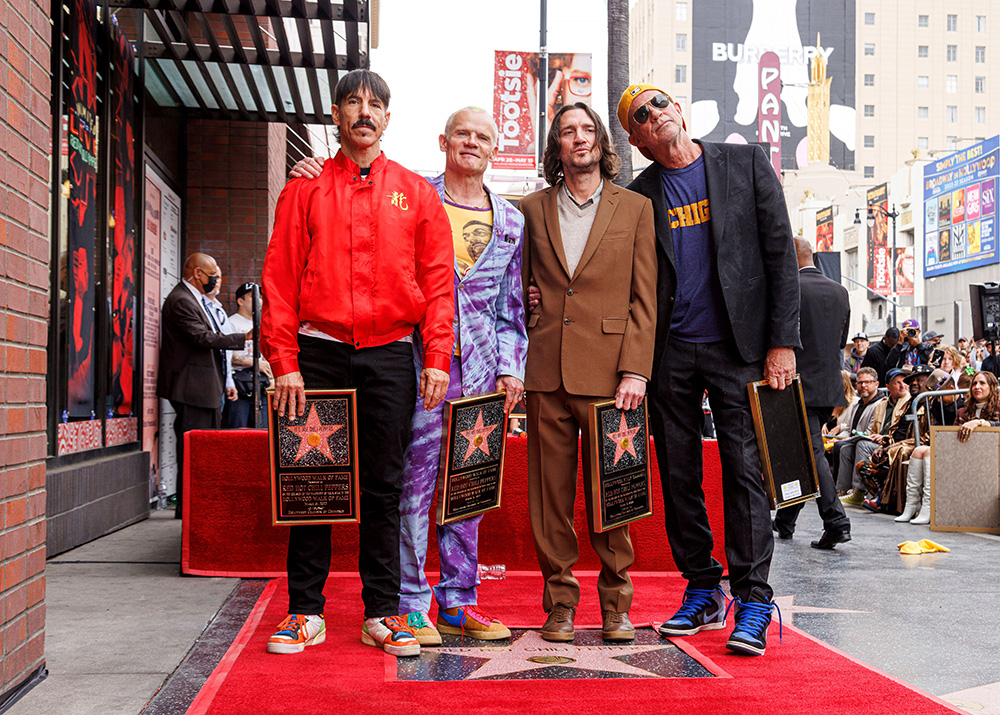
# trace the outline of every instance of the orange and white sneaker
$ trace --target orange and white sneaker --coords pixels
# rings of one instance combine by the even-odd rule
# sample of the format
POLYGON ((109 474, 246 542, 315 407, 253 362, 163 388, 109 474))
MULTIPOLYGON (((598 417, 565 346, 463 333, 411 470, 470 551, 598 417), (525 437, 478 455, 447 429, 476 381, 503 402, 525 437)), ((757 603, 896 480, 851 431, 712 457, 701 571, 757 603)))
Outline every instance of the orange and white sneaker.
POLYGON ((412 629, 408 624, 406 615, 397 615, 380 618, 369 618, 364 621, 361 638, 363 644, 380 647, 386 652, 395 656, 420 656, 420 645, 412 629))
POLYGON ((278 627, 277 631, 272 635, 267 644, 266 652, 276 654, 293 654, 302 652, 306 646, 324 643, 326 632, 324 615, 310 615, 290 614, 278 627))
POLYGON ((465 605, 447 609, 439 607, 437 622, 437 628, 440 633, 447 634, 465 636, 481 640, 499 640, 511 637, 511 631, 498 620, 491 618, 485 614, 475 605, 465 605))

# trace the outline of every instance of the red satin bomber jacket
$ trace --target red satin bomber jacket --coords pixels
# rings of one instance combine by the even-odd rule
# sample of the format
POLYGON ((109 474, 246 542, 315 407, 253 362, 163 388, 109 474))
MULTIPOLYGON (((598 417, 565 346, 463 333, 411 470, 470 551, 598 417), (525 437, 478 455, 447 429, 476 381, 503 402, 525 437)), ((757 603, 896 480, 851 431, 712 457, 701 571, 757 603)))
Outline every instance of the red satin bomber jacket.
POLYGON ((262 317, 262 351, 277 376, 299 371, 297 336, 302 322, 356 348, 383 346, 410 334, 418 325, 424 348, 424 366, 448 371, 453 348, 454 288, 454 249, 451 227, 437 192, 426 180, 380 154, 364 178, 356 164, 339 151, 333 160, 326 161, 319 179, 292 179, 278 196, 274 228, 265 259, 262 279, 265 299, 262 317))

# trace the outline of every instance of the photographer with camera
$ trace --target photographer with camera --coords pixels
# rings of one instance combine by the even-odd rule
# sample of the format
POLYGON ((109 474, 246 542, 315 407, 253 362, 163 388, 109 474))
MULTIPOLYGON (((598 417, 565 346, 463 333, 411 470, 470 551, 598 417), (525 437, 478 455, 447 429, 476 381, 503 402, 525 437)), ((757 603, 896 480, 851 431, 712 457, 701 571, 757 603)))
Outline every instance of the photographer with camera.
MULTIPOLYGON (((920 323, 914 319, 907 319, 903 324, 900 335, 901 340, 889 353, 886 359, 886 370, 896 368, 901 369, 906 366, 926 365, 930 363, 934 350, 934 345, 930 342, 921 342, 920 335, 920 323)), ((929 332, 932 338, 937 337, 936 333, 929 332)))

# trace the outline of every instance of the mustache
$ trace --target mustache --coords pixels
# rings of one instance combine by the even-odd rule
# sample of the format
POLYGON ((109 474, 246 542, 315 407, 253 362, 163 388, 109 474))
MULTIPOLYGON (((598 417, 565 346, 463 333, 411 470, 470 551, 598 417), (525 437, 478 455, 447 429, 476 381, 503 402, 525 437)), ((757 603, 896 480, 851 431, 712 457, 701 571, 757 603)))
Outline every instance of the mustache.
POLYGON ((370 119, 366 117, 362 117, 356 122, 352 126, 352 128, 358 128, 363 126, 368 127, 374 130, 376 129, 375 124, 370 119))

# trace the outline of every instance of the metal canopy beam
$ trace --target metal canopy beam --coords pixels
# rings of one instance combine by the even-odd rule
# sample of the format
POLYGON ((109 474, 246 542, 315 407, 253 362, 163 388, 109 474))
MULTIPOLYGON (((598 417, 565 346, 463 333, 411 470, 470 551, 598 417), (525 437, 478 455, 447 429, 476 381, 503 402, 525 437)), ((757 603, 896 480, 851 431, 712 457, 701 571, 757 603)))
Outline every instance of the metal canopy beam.
POLYGON ((343 21, 345 17, 344 3, 332 3, 329 13, 317 3, 300 3, 295 0, 109 0, 109 5, 113 8, 130 8, 134 9, 188 12, 198 12, 210 14, 220 14, 312 19, 321 19, 343 21))

